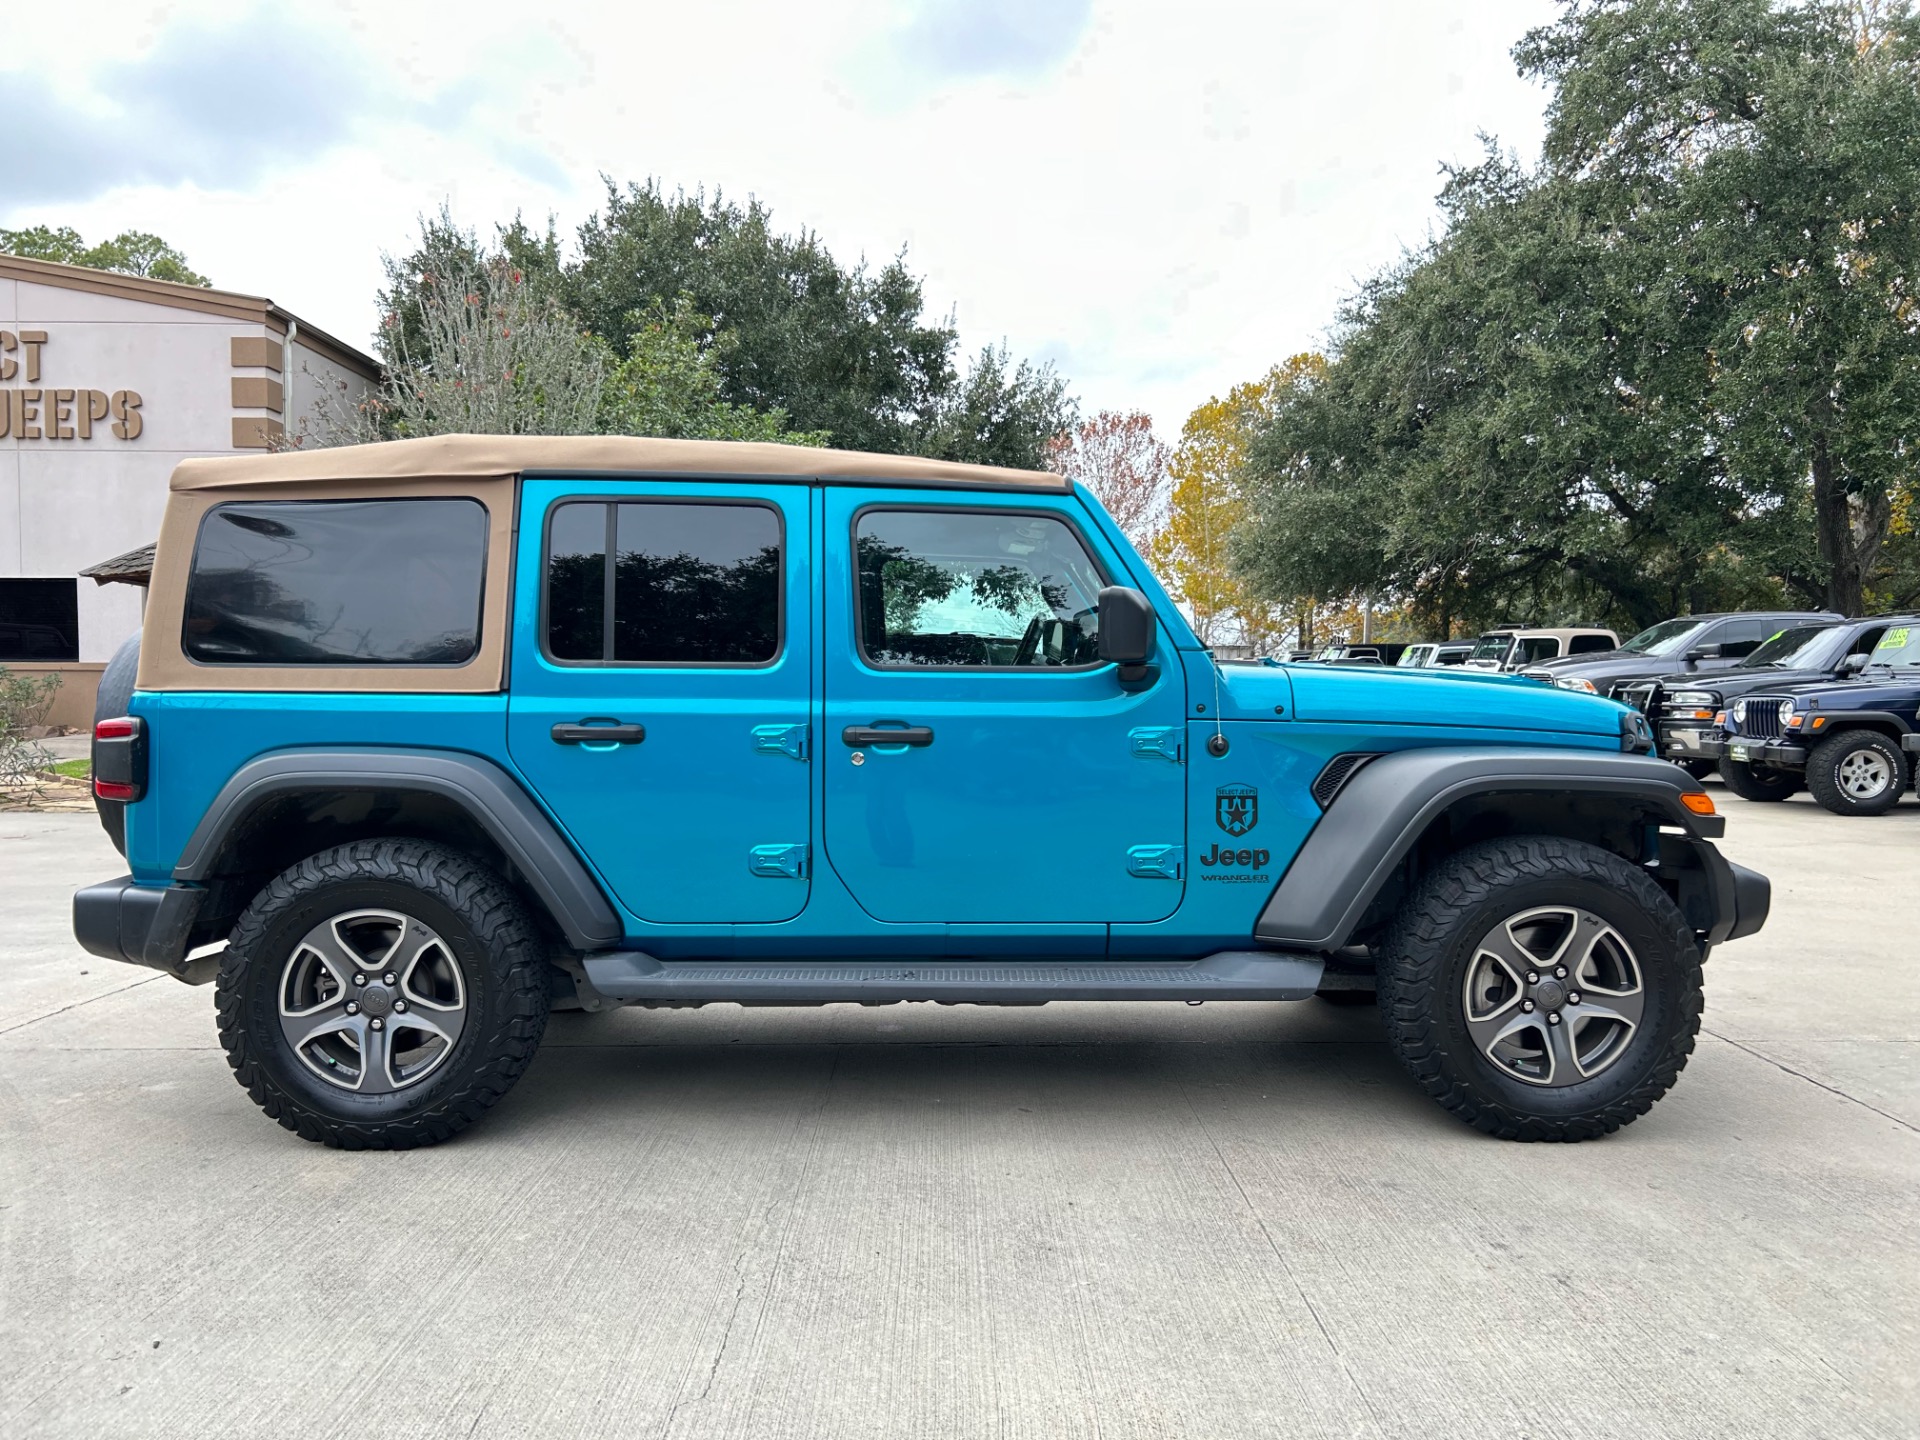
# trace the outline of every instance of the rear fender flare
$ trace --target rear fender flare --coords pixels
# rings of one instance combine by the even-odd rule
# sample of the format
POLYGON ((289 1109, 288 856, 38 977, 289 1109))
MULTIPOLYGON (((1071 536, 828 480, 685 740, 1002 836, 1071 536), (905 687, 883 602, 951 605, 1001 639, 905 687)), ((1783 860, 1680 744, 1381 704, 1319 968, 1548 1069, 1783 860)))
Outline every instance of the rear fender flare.
POLYGON ((172 875, 176 883, 203 884, 219 871, 244 823, 277 800, 305 795, 372 791, 429 794, 445 799, 464 811, 506 856, 573 947, 582 951, 609 948, 622 938, 620 918, 589 869, 521 785, 496 763, 471 754, 423 749, 332 749, 276 751, 241 766, 215 797, 183 849, 172 875))

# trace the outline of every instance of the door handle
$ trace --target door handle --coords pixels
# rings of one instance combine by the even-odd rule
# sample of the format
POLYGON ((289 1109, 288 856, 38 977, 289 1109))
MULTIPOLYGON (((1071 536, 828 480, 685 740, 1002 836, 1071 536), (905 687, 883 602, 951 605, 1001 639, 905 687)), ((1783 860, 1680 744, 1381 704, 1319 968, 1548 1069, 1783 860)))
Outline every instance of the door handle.
POLYGON ((850 747, 863 747, 871 745, 898 745, 924 747, 933 744, 934 732, 930 727, 888 727, 848 726, 843 729, 842 736, 843 742, 850 747))
POLYGON ((550 733, 552 740, 558 744, 607 743, 636 744, 644 741, 646 735, 645 726, 635 723, 598 723, 582 722, 577 724, 557 723, 552 726, 550 733))

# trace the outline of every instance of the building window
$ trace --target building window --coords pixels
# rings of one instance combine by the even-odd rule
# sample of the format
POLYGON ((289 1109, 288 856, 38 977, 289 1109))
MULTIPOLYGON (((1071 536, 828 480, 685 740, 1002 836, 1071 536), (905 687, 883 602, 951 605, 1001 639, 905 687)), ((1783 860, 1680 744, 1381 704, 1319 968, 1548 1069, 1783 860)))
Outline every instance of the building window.
POLYGON ((206 664, 461 665, 478 651, 488 532, 487 510, 470 499, 399 499, 374 501, 291 501, 220 505, 209 511, 201 526, 187 586, 183 646, 190 659, 206 664))
POLYGON ((568 502, 553 509, 548 535, 546 627, 549 653, 555 660, 576 663, 746 667, 772 663, 781 650, 781 522, 777 511, 756 502, 568 502), (610 551, 617 558, 610 577, 605 560, 610 551))
POLYGON ((78 660, 78 579, 34 579, 0 578, 0 662, 73 662, 78 660))

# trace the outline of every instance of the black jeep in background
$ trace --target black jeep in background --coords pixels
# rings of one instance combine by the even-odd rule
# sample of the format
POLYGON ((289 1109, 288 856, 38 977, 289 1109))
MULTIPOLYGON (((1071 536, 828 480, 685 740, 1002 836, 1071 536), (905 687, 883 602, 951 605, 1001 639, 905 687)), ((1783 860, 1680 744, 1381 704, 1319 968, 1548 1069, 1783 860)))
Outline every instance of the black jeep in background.
POLYGON ((1749 799, 1783 799, 1804 784, 1818 804, 1832 813, 1853 816, 1879 815, 1893 808, 1911 783, 1910 742, 1920 727, 1920 615, 1874 621, 1885 627, 1873 651, 1863 659, 1841 661, 1842 678, 1781 688, 1766 687, 1732 700, 1725 711, 1724 738, 1703 748, 1718 751, 1726 775, 1739 775, 1746 788, 1729 784, 1749 799))
POLYGON ((1617 650, 1544 662, 1521 671, 1524 676, 1565 688, 1619 699, 1624 687, 1652 680, 1666 680, 1729 670, 1785 629, 1810 623, 1839 621, 1842 617, 1828 612, 1757 612, 1700 614, 1663 621, 1629 638, 1617 650))
POLYGON ((1843 678, 1858 672, 1893 621, 1880 617, 1842 621, 1815 620, 1783 630, 1730 668, 1696 676, 1632 682, 1619 686, 1615 696, 1645 713, 1656 737, 1656 752, 1700 777, 1717 770, 1730 789, 1746 798, 1773 798, 1784 784, 1789 794, 1801 787, 1799 779, 1784 772, 1755 772, 1745 764, 1721 757, 1720 714, 1737 698, 1759 691, 1843 678))

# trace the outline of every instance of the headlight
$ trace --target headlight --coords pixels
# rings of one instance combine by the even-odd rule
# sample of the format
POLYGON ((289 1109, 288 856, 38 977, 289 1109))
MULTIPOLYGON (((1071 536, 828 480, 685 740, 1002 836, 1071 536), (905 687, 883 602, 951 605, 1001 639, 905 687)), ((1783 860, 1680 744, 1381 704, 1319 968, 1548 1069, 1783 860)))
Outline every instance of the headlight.
POLYGON ((1717 692, 1702 690, 1679 690, 1673 692, 1667 697, 1670 704, 1682 708, 1712 708, 1718 706, 1719 698, 1717 692))
POLYGON ((1731 709, 1732 717, 1736 724, 1744 723, 1747 709, 1747 702, 1743 698, 1735 701, 1731 709))
POLYGON ((1791 699, 1786 699, 1780 706, 1780 717, 1783 724, 1791 723, 1795 717, 1796 713, 1795 702, 1791 699))
POLYGON ((1557 688, 1563 688, 1590 694, 1598 694, 1596 688, 1592 682, 1586 679, 1570 678, 1562 678, 1553 681, 1557 688))

